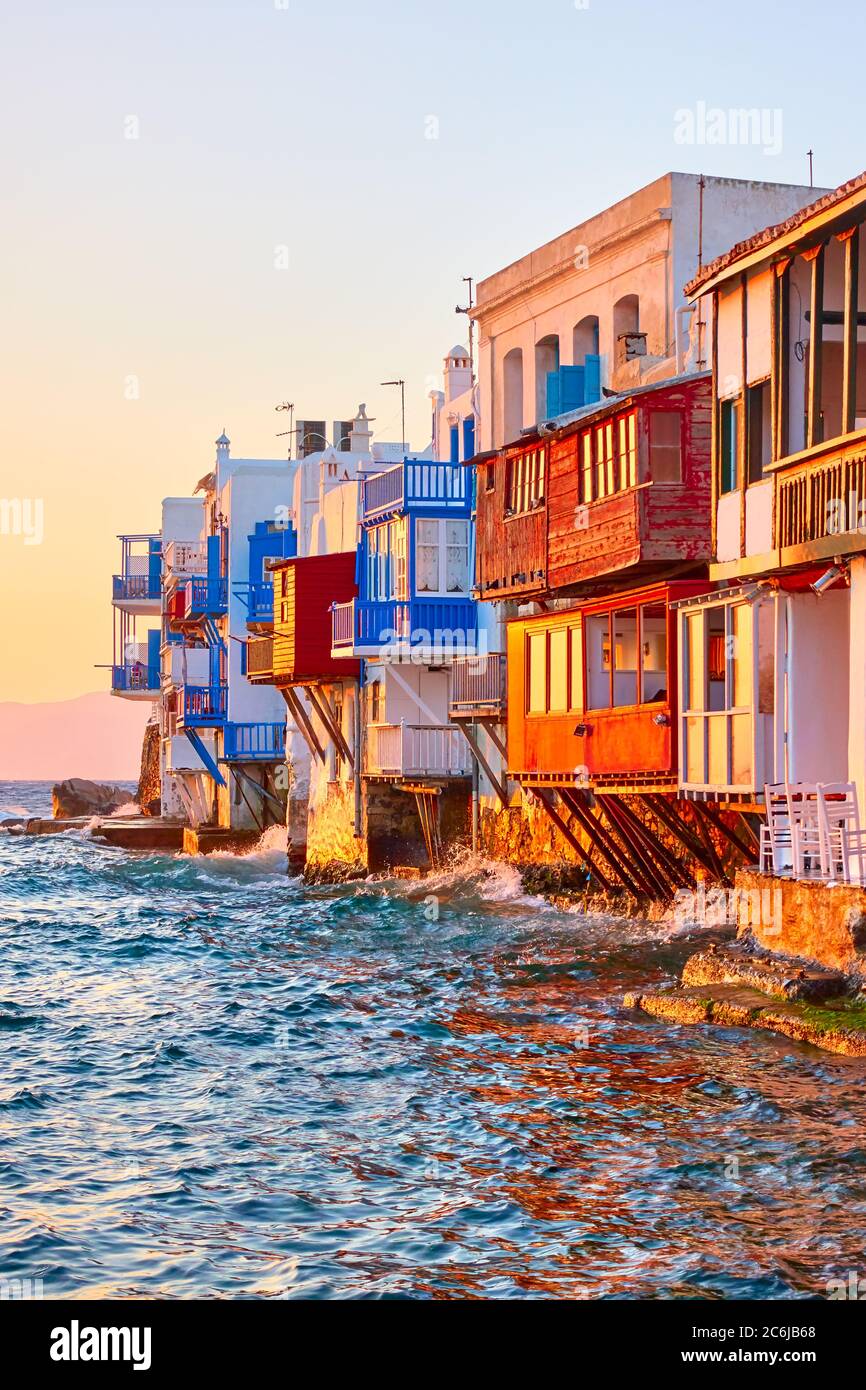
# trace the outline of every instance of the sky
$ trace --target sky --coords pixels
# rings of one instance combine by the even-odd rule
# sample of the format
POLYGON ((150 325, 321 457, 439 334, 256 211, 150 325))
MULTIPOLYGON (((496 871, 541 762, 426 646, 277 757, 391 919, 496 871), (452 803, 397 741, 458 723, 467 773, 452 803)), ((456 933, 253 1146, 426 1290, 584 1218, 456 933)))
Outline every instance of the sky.
POLYGON ((444 353, 466 335, 463 276, 484 277, 671 169, 783 182, 808 182, 807 149, 814 149, 816 184, 834 186, 862 171, 862 87, 843 60, 864 47, 866 16, 850 2, 773 4, 734 0, 724 6, 629 0, 440 1, 274 0, 66 3, 0 0, 0 112, 4 132, 0 197, 0 624, 0 701, 55 701, 106 688, 111 649, 110 576, 119 563, 118 533, 158 530, 161 498, 188 494, 213 461, 213 441, 225 426, 237 457, 282 457, 280 401, 292 400, 299 418, 348 419, 363 400, 381 438, 400 439, 399 394, 378 384, 399 376, 407 382, 407 437, 419 449, 429 441, 428 389, 437 384, 444 353), (700 105, 776 111, 772 144, 682 144, 682 113, 700 105))

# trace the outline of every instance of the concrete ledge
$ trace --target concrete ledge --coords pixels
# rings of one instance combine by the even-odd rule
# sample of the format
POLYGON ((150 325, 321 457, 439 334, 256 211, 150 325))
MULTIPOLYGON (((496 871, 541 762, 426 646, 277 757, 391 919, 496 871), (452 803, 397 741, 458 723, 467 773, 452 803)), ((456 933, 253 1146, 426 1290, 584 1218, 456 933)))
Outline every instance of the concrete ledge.
POLYGON ((162 823, 148 818, 132 821, 103 822, 93 835, 115 847, 140 851, 160 850, 165 851, 176 851, 182 849, 184 829, 182 825, 162 823))
POLYGON ((727 1027, 745 1027, 774 1032, 834 1053, 853 1056, 866 1056, 866 1004, 856 999, 836 999, 817 1004, 800 1001, 768 1001, 765 993, 737 984, 716 984, 664 991, 629 992, 624 998, 625 1007, 639 1009, 655 1017, 682 1024, 709 1023, 727 1027))
POLYGON ((866 977, 866 889, 845 885, 829 885, 765 874, 750 869, 737 872, 735 885, 738 895, 739 921, 738 937, 749 936, 767 951, 811 961, 834 970, 866 977))
POLYGON ((220 851, 238 854, 250 851, 259 843, 261 836, 257 830, 233 831, 216 827, 201 827, 197 829, 186 827, 183 829, 182 844, 183 853, 189 855, 202 855, 220 851))

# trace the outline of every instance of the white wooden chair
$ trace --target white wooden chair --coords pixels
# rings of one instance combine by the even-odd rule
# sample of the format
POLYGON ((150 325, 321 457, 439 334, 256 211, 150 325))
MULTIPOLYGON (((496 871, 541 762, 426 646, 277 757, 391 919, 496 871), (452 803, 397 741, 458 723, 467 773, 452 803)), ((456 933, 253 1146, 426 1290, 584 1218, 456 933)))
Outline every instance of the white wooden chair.
POLYGON ((800 783, 788 784, 787 795, 791 836, 791 860, 793 877, 800 879, 825 879, 829 870, 819 811, 821 798, 817 784, 800 783))
POLYGON ((764 784, 766 823, 761 825, 759 861, 761 871, 779 874, 791 871, 793 863, 791 813, 787 784, 764 784))
POLYGON ((856 786, 850 783, 819 784, 818 806, 826 880, 830 883, 841 881, 848 884, 866 884, 866 831, 861 827, 856 786))

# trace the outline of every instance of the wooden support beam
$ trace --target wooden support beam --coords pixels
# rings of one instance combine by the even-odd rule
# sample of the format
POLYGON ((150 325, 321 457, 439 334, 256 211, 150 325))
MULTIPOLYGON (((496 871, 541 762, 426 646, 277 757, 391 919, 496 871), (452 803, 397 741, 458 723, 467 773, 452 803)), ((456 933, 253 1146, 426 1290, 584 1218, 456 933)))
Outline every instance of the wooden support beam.
POLYGON ((749 822, 748 817, 744 812, 738 812, 738 819, 747 836, 748 841, 756 858, 760 855, 760 839, 749 822))
POLYGON ((627 856, 615 853, 614 847, 616 842, 606 835, 599 819, 594 816, 588 805, 581 803, 578 792, 559 789, 559 794, 586 833, 591 842, 623 884, 634 896, 639 897, 644 891, 632 874, 627 856))
POLYGON ((716 871, 714 862, 707 853, 704 842, 691 831, 671 804, 661 794, 654 794, 646 798, 656 815, 701 867, 714 875, 716 871))
POLYGON ((324 694, 311 685, 303 688, 314 710, 325 727, 331 739, 349 765, 354 771, 354 757, 342 731, 337 722, 324 694))
POLYGON ((505 762, 507 767, 507 748, 505 743, 500 737, 495 725, 495 721, 491 719, 479 719, 479 722, 489 736, 505 762))
POLYGON ((595 877, 602 889, 609 890, 614 886, 593 860, 580 841, 567 824, 564 819, 548 799, 547 791, 531 786, 530 791, 546 812, 548 816, 567 842, 573 848, 587 868, 591 875, 595 877))
MULTIPOLYGON (((659 863, 662 869, 676 886, 692 889, 696 886, 696 878, 671 851, 654 830, 644 822, 631 806, 621 800, 620 804, 623 811, 630 819, 638 835, 643 839, 648 851, 659 863)), ((639 796, 640 805, 646 805, 644 798, 639 796)), ((651 806, 645 808, 651 812, 651 806)))
POLYGON ((823 322, 825 243, 802 254, 811 264, 810 305, 810 336, 807 391, 807 430, 806 447, 810 448, 822 442, 821 413, 823 351, 823 322))
POLYGON ((844 311, 842 389, 842 433, 850 433, 855 429, 856 409, 857 345, 858 333, 859 225, 840 235, 844 248, 844 311))
POLYGON ((619 798, 613 795, 599 797, 599 801, 604 807, 605 812, 617 827, 621 836, 628 844, 641 869, 641 873, 652 885, 652 896, 657 897, 664 901, 670 901, 674 895, 673 889, 667 878, 648 851, 631 823, 619 798))
POLYGON ((473 754, 485 773, 495 790, 501 806, 508 807, 508 796, 507 789, 495 774, 483 753, 475 737, 471 732, 467 724, 461 723, 458 726, 461 730, 473 754))
POLYGON ((437 793, 431 793, 427 791, 417 790, 415 796, 421 826, 431 868, 438 868, 441 862, 441 844, 438 823, 438 804, 437 793))
POLYGON ((712 823, 709 818, 704 815, 705 809, 704 804, 696 800, 693 804, 695 809, 696 822, 708 856, 713 866, 712 871, 721 883, 730 886, 731 880, 724 867, 713 844, 709 829, 712 823))
POLYGON ((264 821, 259 819, 253 806, 250 802, 245 791, 243 781, 244 775, 238 767, 234 764, 229 764, 230 772, 234 777, 240 793, 250 813, 259 832, 263 834, 265 829, 264 821))
POLYGON ((749 846, 744 844, 733 830, 725 824, 720 814, 708 806, 704 805, 703 810, 706 817, 712 825, 716 827, 717 831, 735 847, 743 857, 747 864, 753 862, 752 852, 749 846))
POLYGON ((281 693, 306 743, 312 758, 317 759, 324 764, 326 760, 326 755, 320 743, 314 728, 300 699, 292 687, 281 687, 281 693))

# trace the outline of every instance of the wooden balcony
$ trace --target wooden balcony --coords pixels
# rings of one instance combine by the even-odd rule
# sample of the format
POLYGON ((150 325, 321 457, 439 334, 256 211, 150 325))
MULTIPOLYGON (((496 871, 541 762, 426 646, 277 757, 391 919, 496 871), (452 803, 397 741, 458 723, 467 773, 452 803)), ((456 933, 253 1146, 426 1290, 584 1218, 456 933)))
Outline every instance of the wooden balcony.
POLYGON ((504 719, 506 708, 506 657, 499 653, 488 653, 475 656, 456 657, 451 666, 451 692, 448 717, 453 720, 504 719))
POLYGON ((283 762, 285 754, 286 726, 284 722, 227 722, 224 729, 223 762, 283 762))
POLYGON ((470 479, 466 469, 461 464, 407 460, 390 469, 364 479, 362 487, 362 511, 365 518, 378 518, 385 514, 410 508, 417 510, 429 509, 438 512, 456 512, 468 515, 470 503, 470 479))
POLYGON ((855 436, 832 441, 781 461, 774 470, 776 485, 776 545, 781 566, 819 560, 866 550, 866 431, 858 431, 855 436))
POLYGON ((386 661, 406 659, 449 661, 458 655, 475 652, 477 640, 477 614, 475 602, 468 598, 417 598, 410 600, 356 600, 332 605, 332 656, 346 655, 386 661))
POLYGON ((227 699, 227 686, 223 685, 183 686, 177 691, 177 728, 221 727, 225 722, 227 699))
MULTIPOLYGON (((274 612, 273 674, 275 684, 284 687, 327 679, 352 679, 359 674, 359 663, 353 658, 350 640, 332 651, 333 608, 351 614, 351 595, 357 592, 355 581, 356 555, 354 551, 318 556, 294 558, 279 562, 272 567, 275 591, 274 612)), ((346 635, 351 638, 351 619, 346 635)))
POLYGON ((184 581, 188 578, 207 574, 207 546, 201 542, 171 541, 166 544, 163 553, 163 564, 166 581, 177 580, 184 581))
POLYGON ((364 774, 368 776, 390 778, 421 778, 446 779, 469 776, 471 771, 471 754, 459 730, 451 726, 401 724, 372 724, 368 726, 364 774))
POLYGON ((274 670, 274 635, 267 635, 254 638, 247 642, 247 660, 246 675, 249 682, 255 684, 273 684, 274 670))

